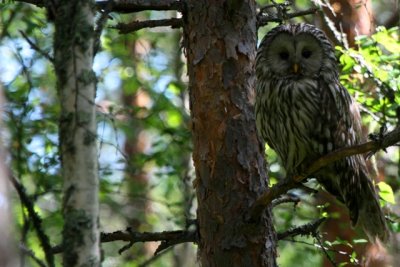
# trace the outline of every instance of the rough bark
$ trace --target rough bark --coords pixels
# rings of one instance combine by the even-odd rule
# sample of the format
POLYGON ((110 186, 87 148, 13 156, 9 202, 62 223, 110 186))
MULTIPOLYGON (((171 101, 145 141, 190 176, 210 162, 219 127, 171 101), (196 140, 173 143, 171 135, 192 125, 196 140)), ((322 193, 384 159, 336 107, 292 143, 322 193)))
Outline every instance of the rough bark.
POLYGON ((60 132, 60 150, 62 165, 62 175, 64 182, 64 192, 63 214, 64 218, 63 241, 63 266, 100 266, 99 232, 98 217, 99 210, 98 197, 98 174, 95 109, 94 101, 95 93, 95 78, 92 68, 93 57, 94 15, 94 2, 90 1, 72 0, 74 1, 60 1, 56 7, 54 48, 55 56, 55 65, 57 77, 57 84, 61 105, 60 132))
POLYGON ((195 184, 198 201, 198 220, 200 236, 199 257, 202 266, 276 266, 276 236, 273 228, 270 210, 266 211, 258 222, 246 222, 247 211, 256 198, 267 189, 267 176, 265 168, 264 149, 256 133, 253 108, 255 77, 253 67, 256 51, 256 21, 255 2, 250 0, 226 1, 192 0, 187 2, 187 18, 185 30, 187 50, 194 151, 193 158, 196 170, 195 184))

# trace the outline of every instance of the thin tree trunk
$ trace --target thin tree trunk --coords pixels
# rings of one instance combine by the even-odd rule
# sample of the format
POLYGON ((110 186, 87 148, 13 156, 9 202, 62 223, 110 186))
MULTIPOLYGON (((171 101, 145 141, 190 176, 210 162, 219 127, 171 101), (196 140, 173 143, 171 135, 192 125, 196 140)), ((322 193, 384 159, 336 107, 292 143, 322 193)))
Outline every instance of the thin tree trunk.
MULTIPOLYGON (((354 47, 355 43, 356 37, 360 35, 371 35, 374 31, 375 27, 374 22, 374 17, 371 0, 330 0, 330 7, 324 7, 323 9, 325 14, 334 24, 337 30, 346 34, 347 40, 350 47, 354 47)), ((331 40, 335 40, 331 31, 326 23, 322 23, 322 27, 326 33, 330 36, 331 40)))
POLYGON ((63 212, 64 218, 63 241, 63 260, 64 266, 100 266, 99 232, 98 175, 95 109, 94 99, 95 95, 95 78, 92 68, 93 59, 94 15, 94 2, 74 0, 75 1, 60 1, 56 9, 55 24, 55 38, 54 45, 57 82, 61 105, 60 132, 60 151, 62 163, 62 175, 64 182, 64 195, 63 212))
POLYGON ((256 52, 256 19, 255 2, 247 0, 230 1, 190 0, 187 3, 187 24, 185 29, 187 50, 194 151, 193 158, 196 170, 195 184, 198 201, 198 210, 197 214, 200 234, 199 255, 201 266, 247 266, 276 266, 276 238, 269 209, 264 213, 260 221, 253 224, 245 221, 246 213, 258 195, 267 190, 267 176, 265 168, 264 149, 257 136, 253 109, 255 77, 253 68, 256 52))
POLYGON ((17 264, 15 250, 15 243, 12 237, 13 229, 11 214, 11 203, 9 197, 9 184, 8 173, 6 165, 5 166, 6 153, 2 137, 4 134, 5 128, 3 123, 1 120, 4 116, 3 112, 5 106, 3 92, 3 88, 1 84, 0 85, 0 143, 0 266, 9 267, 16 266, 17 264))

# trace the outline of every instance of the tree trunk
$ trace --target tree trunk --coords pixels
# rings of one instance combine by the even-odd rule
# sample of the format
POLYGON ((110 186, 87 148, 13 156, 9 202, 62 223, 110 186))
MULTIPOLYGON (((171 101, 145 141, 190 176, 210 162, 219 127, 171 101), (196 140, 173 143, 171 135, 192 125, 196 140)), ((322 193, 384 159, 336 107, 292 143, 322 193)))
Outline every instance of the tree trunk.
MULTIPOLYGON (((336 28, 339 32, 343 31, 347 37, 347 41, 350 47, 354 47, 355 43, 356 37, 360 35, 371 35, 375 28, 374 22, 374 18, 371 0, 329 0, 331 7, 323 7, 324 12, 329 19, 334 23, 336 28)), ((332 40, 336 40, 333 36, 331 31, 326 23, 323 23, 322 27, 332 40)))
POLYGON ((276 266, 276 238, 272 223, 270 210, 266 211, 261 220, 255 223, 246 222, 246 212, 257 197, 267 189, 267 177, 264 158, 264 150, 256 131, 253 106, 255 81, 254 66, 256 51, 256 19, 255 2, 247 0, 221 1, 201 0, 188 0, 187 5, 187 22, 185 30, 187 50, 194 151, 193 158, 196 170, 195 184, 198 201, 198 210, 197 214, 200 234, 199 257, 202 266, 247 266, 276 266))
POLYGON ((15 243, 13 237, 13 232, 14 232, 11 213, 11 204, 9 196, 9 182, 8 171, 7 167, 5 163, 6 157, 6 153, 3 141, 3 137, 5 134, 5 128, 2 119, 5 116, 3 108, 5 107, 5 103, 3 92, 3 88, 0 83, 0 107, 2 107, 0 110, 0 178, 0 244, 0 266, 9 267, 17 265, 15 250, 15 243))
POLYGON ((98 196, 98 171, 96 133, 95 106, 94 102, 95 94, 95 76, 92 70, 93 57, 94 17, 94 2, 74 0, 75 1, 60 1, 56 9, 54 50, 55 56, 55 65, 57 77, 57 84, 61 105, 60 132, 60 150, 62 165, 62 175, 64 182, 64 195, 63 212, 64 218, 63 241, 63 266, 100 266, 99 231, 98 215, 99 211, 98 196))

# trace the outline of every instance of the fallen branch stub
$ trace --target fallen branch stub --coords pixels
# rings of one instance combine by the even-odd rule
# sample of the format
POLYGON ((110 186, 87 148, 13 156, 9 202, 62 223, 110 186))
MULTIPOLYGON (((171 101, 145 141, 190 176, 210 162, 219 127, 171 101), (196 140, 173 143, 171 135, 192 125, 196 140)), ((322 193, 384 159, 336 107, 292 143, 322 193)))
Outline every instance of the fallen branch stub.
POLYGON ((259 197, 250 208, 249 216, 248 216, 251 221, 256 221, 261 215, 264 209, 271 204, 272 201, 288 191, 296 187, 306 178, 320 169, 334 162, 343 158, 359 154, 363 154, 369 152, 376 153, 378 150, 387 148, 387 147, 396 145, 400 140, 400 127, 396 127, 393 131, 383 135, 380 139, 349 147, 345 147, 334 151, 328 154, 323 156, 312 163, 303 173, 303 174, 292 177, 287 177, 271 188, 259 197))

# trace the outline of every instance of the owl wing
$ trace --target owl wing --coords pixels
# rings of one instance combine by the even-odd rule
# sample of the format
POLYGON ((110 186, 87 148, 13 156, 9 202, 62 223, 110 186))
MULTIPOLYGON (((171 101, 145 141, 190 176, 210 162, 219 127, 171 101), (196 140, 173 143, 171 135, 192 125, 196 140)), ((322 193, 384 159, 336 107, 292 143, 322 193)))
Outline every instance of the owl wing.
POLYGON ((318 84, 320 97, 319 103, 320 119, 315 122, 316 123, 313 135, 319 146, 313 148, 320 156, 342 147, 349 146, 359 143, 361 138, 361 130, 360 117, 357 105, 353 100, 347 90, 341 85, 337 79, 327 82, 325 80, 321 79, 318 84))
MULTIPOLYGON (((317 122, 318 136, 320 145, 319 150, 320 155, 332 152, 337 149, 361 143, 362 131, 361 133, 360 115, 356 103, 345 88, 340 84, 337 79, 328 83, 321 81, 320 83, 321 105, 320 109, 321 113, 321 120, 317 122)), ((353 196, 360 193, 362 187, 371 187, 372 183, 368 180, 366 167, 364 158, 360 155, 345 158, 336 162, 321 172, 320 181, 329 192, 334 195, 349 208, 352 221, 356 224, 360 205, 359 198, 353 196)))
MULTIPOLYGON (((350 212, 350 217, 354 226, 359 220, 370 236, 380 236, 382 240, 386 238, 387 233, 385 220, 379 205, 379 199, 369 175, 363 155, 355 155, 337 161, 319 174, 321 174, 320 181, 328 191, 334 195, 347 206, 350 212)), ((322 102, 321 110, 323 129, 329 129, 332 133, 329 139, 325 133, 326 140, 320 140, 333 144, 326 146, 325 154, 339 148, 352 146, 360 143, 364 141, 362 137, 361 122, 360 114, 356 103, 345 88, 338 81, 328 84, 321 83, 321 94, 322 102)))

